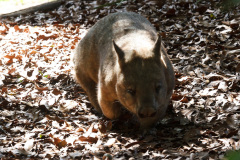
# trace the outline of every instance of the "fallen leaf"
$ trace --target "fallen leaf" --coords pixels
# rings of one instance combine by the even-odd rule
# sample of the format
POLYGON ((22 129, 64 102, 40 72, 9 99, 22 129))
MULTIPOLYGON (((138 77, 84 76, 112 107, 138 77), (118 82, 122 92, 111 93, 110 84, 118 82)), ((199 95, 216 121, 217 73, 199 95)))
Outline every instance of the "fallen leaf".
POLYGON ((88 137, 80 136, 79 139, 81 141, 85 141, 91 143, 97 143, 98 139, 97 137, 88 137))

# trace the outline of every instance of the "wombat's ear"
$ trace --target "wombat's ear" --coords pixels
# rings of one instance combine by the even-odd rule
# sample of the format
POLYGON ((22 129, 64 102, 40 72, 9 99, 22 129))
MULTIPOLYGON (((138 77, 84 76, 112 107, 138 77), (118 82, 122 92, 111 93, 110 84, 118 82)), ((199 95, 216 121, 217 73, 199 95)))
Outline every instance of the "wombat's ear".
POLYGON ((124 53, 120 47, 119 48, 113 39, 113 45, 116 52, 117 53, 119 62, 123 62, 124 58, 124 53))
POLYGON ((160 52, 161 48, 161 42, 162 40, 160 35, 158 35, 158 37, 155 43, 153 48, 153 52, 155 55, 156 56, 161 57, 161 50, 160 52))

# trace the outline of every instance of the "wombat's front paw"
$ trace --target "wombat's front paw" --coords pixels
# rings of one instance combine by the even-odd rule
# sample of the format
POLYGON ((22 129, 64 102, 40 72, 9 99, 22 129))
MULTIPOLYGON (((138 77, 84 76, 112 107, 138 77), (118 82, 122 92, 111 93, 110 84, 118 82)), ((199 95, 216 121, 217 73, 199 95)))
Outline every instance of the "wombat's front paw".
POLYGON ((103 113, 107 118, 112 119, 118 119, 122 113, 122 109, 121 111, 122 107, 121 104, 118 102, 114 101, 114 102, 101 103, 101 106, 100 104, 103 113))

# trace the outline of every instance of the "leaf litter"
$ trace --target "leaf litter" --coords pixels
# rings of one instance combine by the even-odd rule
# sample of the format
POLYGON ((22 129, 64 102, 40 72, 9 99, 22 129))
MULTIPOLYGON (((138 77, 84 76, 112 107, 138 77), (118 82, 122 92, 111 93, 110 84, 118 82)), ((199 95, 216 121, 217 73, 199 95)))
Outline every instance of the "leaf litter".
POLYGON ((48 12, 38 12, 31 14, 1 18, 0 25, 0 46, 1 50, 0 61, 0 155, 1 159, 14 159, 18 158, 37 159, 47 158, 54 159, 71 159, 75 158, 88 159, 199 159, 221 159, 230 150, 240 150, 240 144, 240 58, 240 25, 240 14, 238 6, 226 12, 221 9, 221 1, 167 1, 163 2, 150 0, 124 1, 94 1, 66 1, 58 9, 48 12), (167 114, 156 126, 146 131, 136 131, 137 126, 132 121, 133 117, 128 114, 120 120, 111 121, 96 113, 89 102, 86 95, 79 85, 73 80, 72 75, 71 55, 76 45, 86 33, 89 28, 101 18, 116 11, 132 11, 141 14, 150 20, 162 36, 175 69, 176 85, 167 114))

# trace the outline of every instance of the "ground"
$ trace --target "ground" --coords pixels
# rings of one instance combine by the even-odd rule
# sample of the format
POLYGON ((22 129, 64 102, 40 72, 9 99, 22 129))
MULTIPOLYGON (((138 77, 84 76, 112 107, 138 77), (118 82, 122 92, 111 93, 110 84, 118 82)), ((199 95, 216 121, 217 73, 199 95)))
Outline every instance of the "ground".
POLYGON ((228 152, 240 149, 240 43, 240 9, 236 6, 226 9, 225 4, 218 0, 206 1, 198 1, 178 0, 162 2, 150 0, 121 1, 102 1, 77 0, 73 1, 67 1, 57 9, 46 13, 38 12, 30 14, 1 18, 0 25, 0 121, 0 159, 40 159, 44 158, 59 159, 161 159, 221 159, 225 157, 229 159, 239 156, 239 152, 228 152), (117 11, 133 11, 145 16, 154 25, 161 35, 174 66, 176 81, 176 86, 165 118, 154 127, 148 130, 140 131, 131 120, 131 114, 119 120, 111 121, 96 112, 89 102, 85 93, 72 77, 71 55, 76 45, 86 33, 89 28, 102 17, 117 11))
POLYGON ((52 1, 50 0, 0 0, 0 14, 4 14, 20 10, 26 8, 36 5, 37 5, 48 2, 48 1, 52 1), (7 6, 9 7, 6 7, 7 6))

